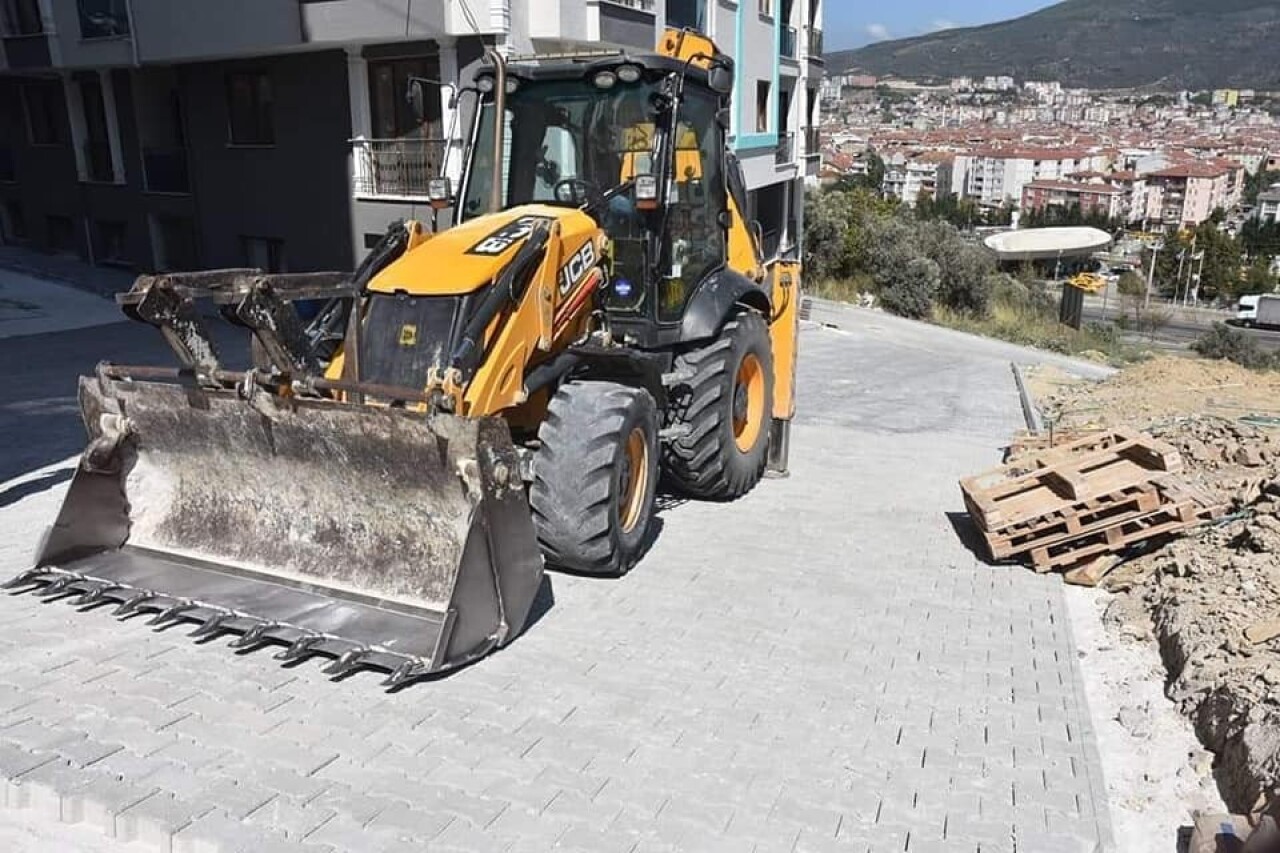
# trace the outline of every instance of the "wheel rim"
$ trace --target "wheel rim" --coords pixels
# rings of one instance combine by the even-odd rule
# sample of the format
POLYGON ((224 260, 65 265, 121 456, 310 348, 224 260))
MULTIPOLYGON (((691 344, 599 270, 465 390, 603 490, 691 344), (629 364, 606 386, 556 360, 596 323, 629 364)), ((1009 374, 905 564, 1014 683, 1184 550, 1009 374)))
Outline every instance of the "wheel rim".
POLYGON ((735 444, 740 451, 746 453, 754 448, 763 428, 765 409, 765 375, 763 366, 755 353, 747 353, 742 360, 736 374, 733 397, 733 428, 735 444))
POLYGON ((644 513, 645 498, 649 473, 649 444, 642 428, 636 427, 630 433, 625 443, 621 481, 620 521, 624 532, 630 533, 637 527, 644 513))

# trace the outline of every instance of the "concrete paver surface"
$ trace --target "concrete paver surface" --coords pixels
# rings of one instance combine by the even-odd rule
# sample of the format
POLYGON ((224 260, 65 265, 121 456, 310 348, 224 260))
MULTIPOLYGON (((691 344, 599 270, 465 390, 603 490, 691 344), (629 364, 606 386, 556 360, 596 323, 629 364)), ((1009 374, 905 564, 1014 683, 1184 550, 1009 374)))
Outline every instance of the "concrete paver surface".
MULTIPOLYGON (((1051 357, 866 312, 819 308, 814 318, 843 328, 805 327, 791 478, 769 481, 736 504, 665 501, 655 547, 628 577, 607 580, 552 574, 545 613, 508 649, 449 677, 386 695, 372 672, 330 682, 316 660, 282 669, 266 650, 237 656, 224 638, 196 645, 178 628, 160 630, 28 596, 0 598, 0 770, 7 804, 55 821, 85 824, 136 847, 188 851, 574 850, 589 851, 1093 851, 1113 848, 1103 783, 1058 579, 981 563, 963 544, 957 477, 996 463, 1000 444, 1021 421, 1008 361, 1051 357)), ((0 490, 20 497, 0 509, 0 573, 17 572, 66 487, 38 472, 0 490)))

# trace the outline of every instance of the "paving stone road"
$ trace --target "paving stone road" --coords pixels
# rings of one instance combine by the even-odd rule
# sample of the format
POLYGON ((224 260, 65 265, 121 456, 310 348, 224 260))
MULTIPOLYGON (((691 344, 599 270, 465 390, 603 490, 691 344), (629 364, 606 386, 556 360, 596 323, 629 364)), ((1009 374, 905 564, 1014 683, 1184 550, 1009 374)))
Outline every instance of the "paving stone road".
MULTIPOLYGON (((592 851, 964 851, 1038 853, 1113 849, 1101 775, 1059 582, 1016 568, 985 566, 963 544, 957 477, 996 463, 1001 442, 1021 421, 1008 359, 1035 361, 1047 356, 861 311, 819 308, 814 317, 843 329, 806 325, 791 478, 769 481, 735 505, 667 502, 657 543, 643 563, 624 579, 604 580, 552 574, 546 613, 510 648, 452 676, 387 695, 372 672, 330 682, 316 661, 282 669, 267 651, 235 655, 224 638, 196 645, 182 628, 163 630, 26 596, 0 598, 0 773, 7 807, 44 820, 53 841, 36 850, 61 849, 58 833, 87 830, 158 851, 592 851)), ((0 574, 17 572, 66 489, 59 466, 0 487, 0 574)))

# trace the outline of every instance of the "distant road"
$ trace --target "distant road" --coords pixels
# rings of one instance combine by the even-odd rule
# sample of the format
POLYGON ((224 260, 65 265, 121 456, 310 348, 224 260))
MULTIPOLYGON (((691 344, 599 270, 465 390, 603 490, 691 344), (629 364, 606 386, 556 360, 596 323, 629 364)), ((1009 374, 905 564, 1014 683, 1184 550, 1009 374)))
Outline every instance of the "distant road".
MULTIPOLYGON (((1157 341, 1178 346, 1188 346, 1197 339, 1216 322, 1223 322, 1229 317, 1230 313, 1209 309, 1177 308, 1170 320, 1157 334, 1157 341)), ((1280 330, 1247 329, 1236 327, 1257 339, 1261 346, 1269 350, 1280 350, 1280 330)), ((1083 313, 1085 323, 1095 323, 1104 321, 1101 300, 1086 300, 1083 313)), ((1114 320, 1118 312, 1117 301, 1110 300, 1105 315, 1105 320, 1114 320)))

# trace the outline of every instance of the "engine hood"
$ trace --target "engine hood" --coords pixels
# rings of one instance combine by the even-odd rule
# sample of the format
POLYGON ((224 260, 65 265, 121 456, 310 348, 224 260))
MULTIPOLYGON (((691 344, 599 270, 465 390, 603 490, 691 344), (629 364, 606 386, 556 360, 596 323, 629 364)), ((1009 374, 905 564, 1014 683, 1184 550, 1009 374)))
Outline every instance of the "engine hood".
POLYGON ((476 218, 439 233, 407 252, 375 276, 369 284, 369 291, 384 293, 405 292, 412 295, 462 295, 476 291, 491 282, 512 258, 538 225, 559 222, 562 240, 549 243, 549 251, 558 253, 565 241, 574 246, 578 241, 569 239, 573 235, 590 233, 598 228, 593 219, 577 209, 544 205, 526 205, 476 218))

